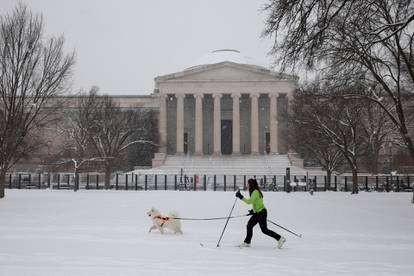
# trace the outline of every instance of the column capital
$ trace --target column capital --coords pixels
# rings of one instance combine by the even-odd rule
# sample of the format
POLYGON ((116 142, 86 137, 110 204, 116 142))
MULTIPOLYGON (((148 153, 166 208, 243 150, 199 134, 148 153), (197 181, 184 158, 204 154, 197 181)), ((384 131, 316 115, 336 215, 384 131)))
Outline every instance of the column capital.
POLYGON ((279 93, 274 94, 270 94, 269 92, 268 97, 271 98, 278 98, 279 97, 279 93))
POLYGON ((198 98, 203 99, 204 98, 204 94, 193 94, 194 98, 198 98))
POLYGON ((211 95, 213 96, 211 97, 216 98, 220 98, 218 99, 222 98, 223 94, 221 93, 215 93, 211 95))
POLYGON ((186 95, 184 94, 174 94, 174 95, 177 99, 180 98, 185 98, 186 95))
POLYGON ((160 94, 157 96, 161 99, 165 99, 168 98, 168 95, 166 94, 160 94))
POLYGON ((241 97, 241 93, 232 93, 231 96, 233 98, 240 98, 241 97))
POLYGON ((250 93, 249 96, 251 98, 256 98, 254 97, 259 98, 260 97, 260 93, 250 93))

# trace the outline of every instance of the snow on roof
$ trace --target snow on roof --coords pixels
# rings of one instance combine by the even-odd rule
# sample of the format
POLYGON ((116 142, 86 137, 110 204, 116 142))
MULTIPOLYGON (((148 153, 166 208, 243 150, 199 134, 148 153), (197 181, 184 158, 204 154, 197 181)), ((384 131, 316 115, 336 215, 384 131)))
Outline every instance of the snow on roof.
POLYGON ((231 49, 218 49, 220 50, 215 50, 199 58, 192 63, 190 65, 187 69, 209 64, 214 64, 229 61, 227 62, 232 62, 240 64, 246 64, 258 66, 265 67, 264 65, 260 64, 256 61, 249 57, 242 55, 239 50, 231 49))

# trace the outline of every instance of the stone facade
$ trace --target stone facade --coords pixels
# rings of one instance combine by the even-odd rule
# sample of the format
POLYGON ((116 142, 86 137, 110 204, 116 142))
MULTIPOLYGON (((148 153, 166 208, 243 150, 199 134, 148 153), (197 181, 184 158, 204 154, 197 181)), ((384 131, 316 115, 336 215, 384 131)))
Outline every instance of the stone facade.
MULTIPOLYGON (((288 153, 286 135, 288 106, 296 87, 296 77, 275 72, 254 64, 239 60, 240 56, 239 52, 234 50, 221 50, 213 53, 215 59, 219 53, 219 58, 212 62, 197 64, 183 71, 155 78, 155 89, 151 95, 111 96, 123 109, 139 108, 150 109, 156 112, 158 119, 158 141, 153 141, 160 145, 152 163, 155 168, 163 164, 167 156, 185 155, 198 156, 229 156, 273 154, 284 154, 288 153), (228 53, 233 55, 229 60, 228 53)), ((39 153, 39 156, 48 155, 59 149, 61 138, 55 131, 45 132, 48 143, 47 149, 39 153)), ((59 97, 66 109, 76 108, 78 97, 59 97)))
POLYGON ((255 65, 224 61, 218 63, 195 66, 180 72, 155 78, 155 88, 154 95, 159 101, 159 152, 153 162, 153 166, 161 165, 167 155, 233 155, 248 154, 255 155, 267 153, 274 154, 287 153, 286 138, 286 116, 288 109, 288 103, 296 88, 296 77, 280 74, 255 65))

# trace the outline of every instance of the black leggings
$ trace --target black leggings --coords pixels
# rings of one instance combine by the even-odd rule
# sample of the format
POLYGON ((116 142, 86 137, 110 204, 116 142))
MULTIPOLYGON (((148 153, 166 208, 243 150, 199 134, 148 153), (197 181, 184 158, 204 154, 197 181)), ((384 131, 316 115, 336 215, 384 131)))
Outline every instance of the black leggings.
POLYGON ((274 239, 278 240, 282 237, 281 236, 273 231, 269 230, 267 227, 267 211, 268 210, 264 209, 258 213, 254 213, 250 218, 247 225, 247 233, 244 242, 250 244, 253 234, 253 228, 258 222, 261 229, 261 230, 264 234, 274 238, 274 239))

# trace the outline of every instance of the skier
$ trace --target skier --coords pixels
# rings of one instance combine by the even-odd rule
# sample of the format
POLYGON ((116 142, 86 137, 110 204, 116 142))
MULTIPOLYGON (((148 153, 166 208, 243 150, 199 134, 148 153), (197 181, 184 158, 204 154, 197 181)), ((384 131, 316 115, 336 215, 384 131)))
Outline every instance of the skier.
POLYGON ((286 241, 286 239, 273 231, 269 230, 267 227, 267 211, 263 203, 263 195, 255 179, 249 179, 248 184, 250 199, 245 198, 238 190, 235 195, 237 197, 247 204, 252 204, 253 209, 248 212, 252 215, 249 220, 247 224, 247 230, 246 237, 244 241, 239 247, 250 247, 251 240, 253 235, 253 227, 258 223, 263 233, 277 240, 277 247, 280 249, 286 241))

